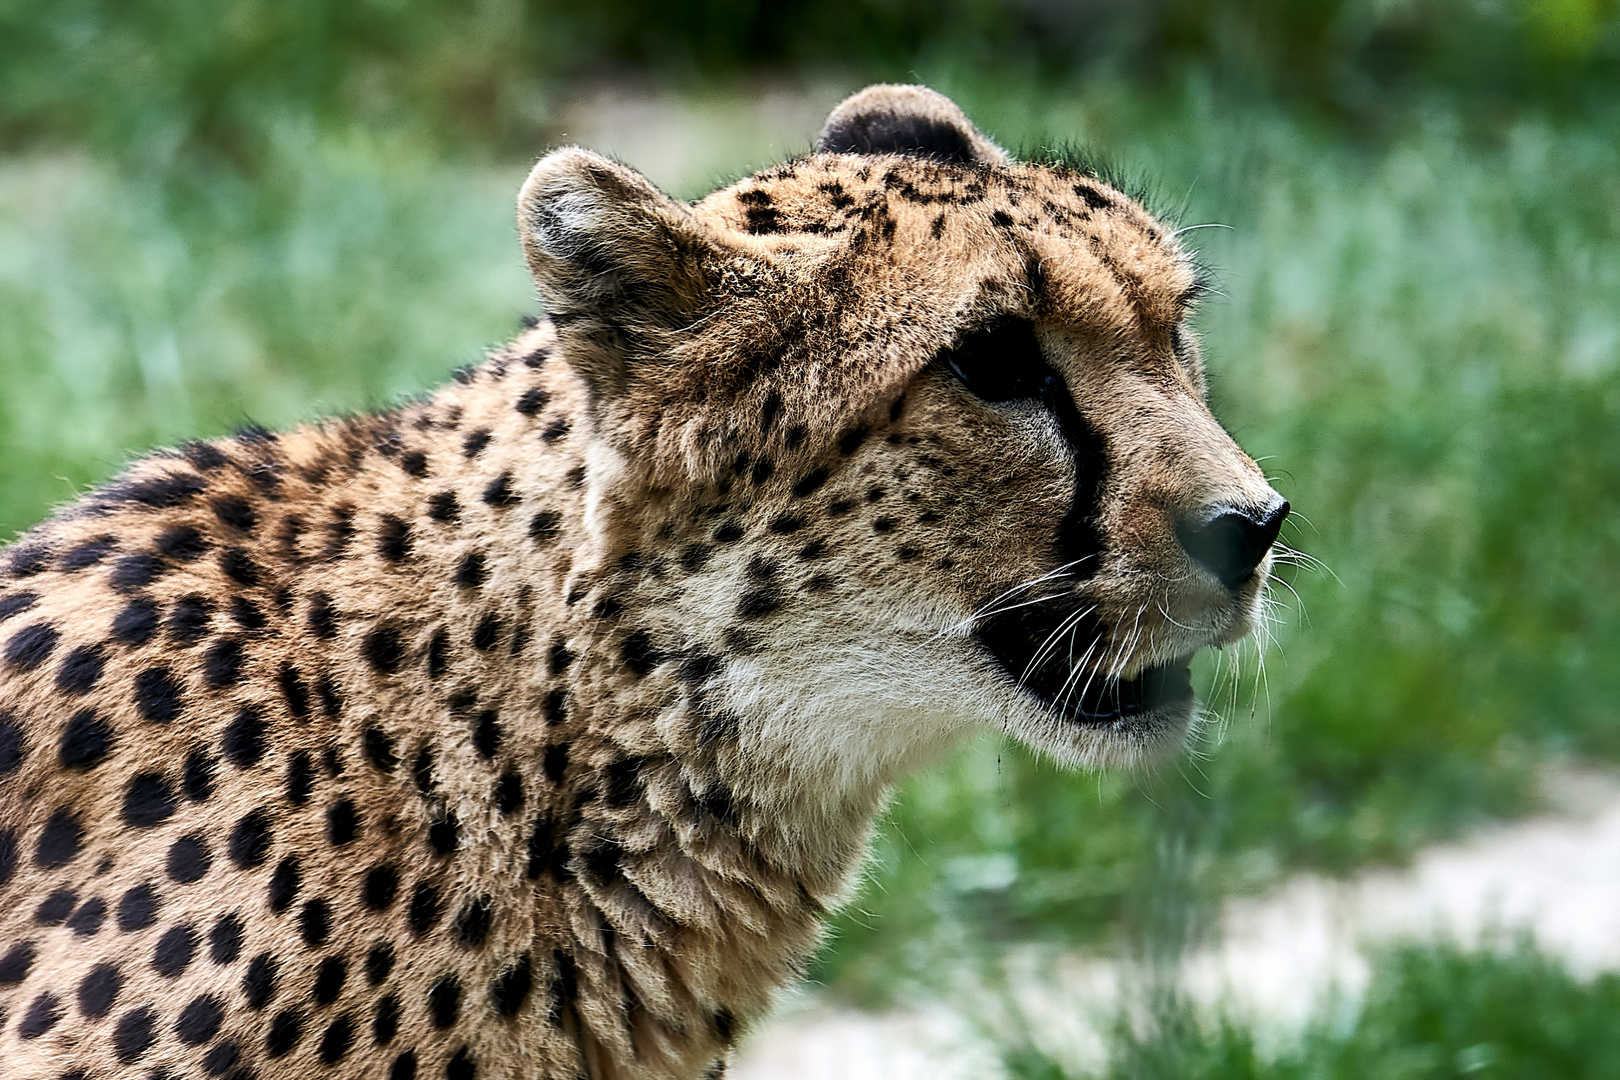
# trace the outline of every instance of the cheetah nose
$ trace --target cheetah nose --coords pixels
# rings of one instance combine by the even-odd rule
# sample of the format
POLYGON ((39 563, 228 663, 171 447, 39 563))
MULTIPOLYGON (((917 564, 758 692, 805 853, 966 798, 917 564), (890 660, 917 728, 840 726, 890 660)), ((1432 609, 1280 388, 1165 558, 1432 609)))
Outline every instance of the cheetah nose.
POLYGON ((1175 529, 1177 538, 1183 548, 1196 563, 1209 571, 1231 591, 1246 583, 1277 538, 1290 509, 1288 502, 1280 500, 1269 509, 1255 508, 1216 511, 1214 516, 1180 520, 1175 529))

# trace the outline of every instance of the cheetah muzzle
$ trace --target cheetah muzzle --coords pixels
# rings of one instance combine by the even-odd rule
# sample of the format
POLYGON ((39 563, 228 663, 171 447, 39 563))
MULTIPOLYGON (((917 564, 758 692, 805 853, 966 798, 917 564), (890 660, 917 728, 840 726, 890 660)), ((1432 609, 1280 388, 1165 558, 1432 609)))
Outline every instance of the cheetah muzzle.
POLYGON ((1189 659, 1252 630, 1287 506, 1211 415, 1190 315, 1204 283, 1176 234, 1094 174, 1059 163, 1014 161, 931 90, 883 86, 858 93, 831 114, 815 151, 685 205, 621 165, 573 148, 540 159, 518 198, 521 243, 547 316, 435 393, 397 408, 274 433, 258 428, 149 455, 0 552, 0 1073, 10 1080, 685 1078, 718 1076, 737 1036, 797 974, 858 874, 873 819, 894 782, 974 730, 1001 730, 1068 764, 1145 763, 1181 745, 1195 715, 1189 659))

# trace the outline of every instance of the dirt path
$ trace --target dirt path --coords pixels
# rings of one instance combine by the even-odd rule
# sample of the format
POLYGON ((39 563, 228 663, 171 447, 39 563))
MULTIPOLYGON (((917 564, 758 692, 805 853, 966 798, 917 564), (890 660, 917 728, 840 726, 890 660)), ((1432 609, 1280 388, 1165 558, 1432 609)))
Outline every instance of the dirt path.
MULTIPOLYGON (((1545 782, 1551 813, 1425 850, 1403 871, 1378 870, 1339 882, 1302 875, 1267 896, 1230 901, 1223 909, 1217 943, 1186 957, 1181 984, 1195 1000, 1256 1024, 1262 1039, 1284 1037, 1322 1007, 1334 987, 1353 1003, 1368 980, 1367 948, 1399 940, 1449 938, 1467 946, 1494 932, 1528 930, 1545 951, 1562 958, 1578 975, 1620 969, 1620 778, 1586 772, 1550 772, 1545 782)), ((791 1000, 747 1041, 732 1071, 733 1080, 978 1080, 999 1075, 993 1056, 976 1032, 978 1020, 939 1003, 883 1015, 869 1015, 801 997, 791 1000)), ((1076 954, 1037 964, 1032 957, 1012 957, 1010 970, 1042 973, 1014 979, 1018 997, 1049 1051, 1076 1068, 1099 1063, 1104 1045, 1099 1033, 1117 1007, 1123 971, 1112 961, 1076 954)))

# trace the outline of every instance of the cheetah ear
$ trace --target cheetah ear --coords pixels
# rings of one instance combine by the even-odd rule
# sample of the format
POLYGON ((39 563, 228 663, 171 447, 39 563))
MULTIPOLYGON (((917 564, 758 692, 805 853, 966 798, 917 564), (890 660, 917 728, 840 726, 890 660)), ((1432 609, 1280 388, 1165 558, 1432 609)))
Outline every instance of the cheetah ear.
POLYGON ((855 93, 832 111, 818 139, 817 150, 824 153, 898 154, 922 157, 954 164, 1006 164, 1009 156, 981 133, 951 100, 937 92, 919 85, 875 84, 855 93))
POLYGON ((579 347, 570 350, 570 362, 599 396, 613 396, 624 389, 629 361, 661 352, 675 333, 693 323, 712 300, 709 271, 721 254, 685 206, 665 195, 635 171, 580 148, 565 148, 545 156, 534 166, 518 197, 518 221, 525 257, 546 309, 564 335, 573 336, 579 347))

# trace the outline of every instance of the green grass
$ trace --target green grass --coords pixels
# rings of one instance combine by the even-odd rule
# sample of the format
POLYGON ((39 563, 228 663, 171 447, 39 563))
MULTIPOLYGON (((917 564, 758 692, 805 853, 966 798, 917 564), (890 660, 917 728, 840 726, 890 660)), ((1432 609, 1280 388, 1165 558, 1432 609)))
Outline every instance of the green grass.
MULTIPOLYGON (((1581 123, 1526 118, 1494 130, 1464 129, 1441 107, 1383 141, 1357 143, 1264 106, 1222 104, 1198 87, 1155 97, 1109 87, 992 86, 946 68, 922 72, 1008 144, 1033 146, 1052 136, 1094 142, 1149 177, 1188 223, 1232 226, 1189 233, 1223 286, 1202 317, 1217 410, 1300 512, 1289 541, 1331 566, 1332 574, 1284 570, 1308 617, 1288 594, 1261 680, 1251 650, 1199 668, 1217 717, 1193 757, 1150 777, 1066 775, 989 736, 903 788, 877 840, 875 871, 814 973, 855 998, 877 999, 985 943, 1032 938, 1099 942, 1130 931, 1173 894, 1182 938, 1196 936, 1213 899, 1306 866, 1336 871, 1402 858, 1419 844, 1530 806, 1533 767, 1549 755, 1620 756, 1620 610, 1620 290, 1620 154, 1609 113, 1581 123)), ((525 162, 467 164, 429 141, 283 120, 252 172, 185 166, 168 172, 63 150, 0 158, 0 535, 23 528, 142 448, 255 420, 270 424, 383 403, 424 388, 508 333, 532 304, 510 219, 525 162)))
MULTIPOLYGON (((1606 975, 1581 983, 1559 964, 1522 943, 1499 951, 1465 951, 1449 946, 1400 948, 1381 957, 1359 1009, 1329 1008, 1300 1035, 1268 1053, 1254 1031, 1240 1023, 1201 1021, 1185 1002, 1167 998, 1148 1010, 1146 1021, 1118 1026, 1111 1062, 1096 1080, 1524 1080, 1593 1080, 1620 1076, 1620 1029, 1613 1021, 1620 1004, 1620 976, 1606 975)), ((1002 1055, 1009 1080, 1070 1080, 1078 1076, 1026 1038, 1007 1040, 1002 1055)))

